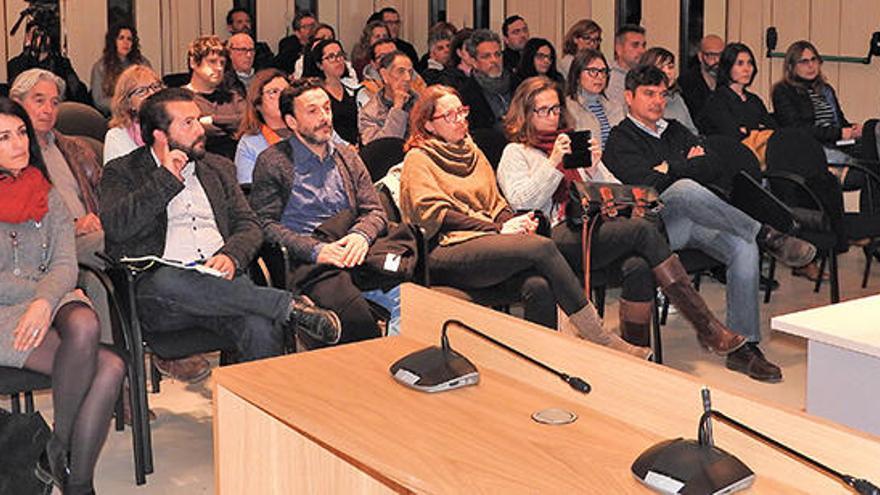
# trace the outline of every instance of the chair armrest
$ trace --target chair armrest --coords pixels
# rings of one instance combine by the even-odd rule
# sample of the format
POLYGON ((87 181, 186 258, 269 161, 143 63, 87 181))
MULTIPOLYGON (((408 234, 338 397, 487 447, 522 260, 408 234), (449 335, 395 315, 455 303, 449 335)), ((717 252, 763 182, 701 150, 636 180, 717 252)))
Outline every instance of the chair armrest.
POLYGON ((873 214, 874 204, 873 199, 875 192, 875 187, 880 187, 880 176, 873 170, 867 167, 867 165, 873 165, 877 168, 880 168, 880 162, 871 160, 861 159, 855 159, 852 163, 847 164, 829 163, 829 168, 842 169, 848 168, 859 171, 865 175, 868 179, 865 185, 865 191, 867 195, 867 204, 871 206, 871 214, 873 214))
POLYGON ((818 197, 810 188, 807 184, 805 178, 798 174, 785 171, 768 171, 764 173, 764 177, 771 183, 771 191, 772 189, 772 181, 777 180, 784 181, 795 185, 800 190, 809 197, 814 204, 816 210, 818 210, 822 213, 823 217, 827 217, 827 212, 818 197))

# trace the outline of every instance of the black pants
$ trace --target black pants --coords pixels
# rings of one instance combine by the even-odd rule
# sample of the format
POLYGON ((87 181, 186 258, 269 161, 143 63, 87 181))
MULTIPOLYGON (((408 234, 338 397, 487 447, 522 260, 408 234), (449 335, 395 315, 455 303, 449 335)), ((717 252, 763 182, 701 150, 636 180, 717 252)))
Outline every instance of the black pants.
POLYGON ((586 306, 588 302, 574 273, 556 247, 552 240, 536 235, 514 234, 489 234, 449 246, 437 246, 431 252, 429 258, 430 274, 433 283, 465 289, 481 289, 496 286, 513 277, 525 277, 521 290, 525 290, 526 317, 531 321, 552 327, 555 322, 555 304, 559 305, 566 314, 572 314, 586 306), (536 292, 543 288, 549 288, 553 295, 552 299, 539 297, 536 292))
MULTIPOLYGON (((606 268, 616 263, 620 263, 623 276, 621 298, 637 302, 653 301, 654 289, 654 281, 651 269, 667 259, 672 253, 665 237, 653 222, 640 218, 620 218, 599 224, 594 230, 591 247, 591 270, 606 268)), ((583 274, 583 250, 580 230, 573 230, 563 222, 552 229, 553 240, 569 264, 576 273, 583 274)))

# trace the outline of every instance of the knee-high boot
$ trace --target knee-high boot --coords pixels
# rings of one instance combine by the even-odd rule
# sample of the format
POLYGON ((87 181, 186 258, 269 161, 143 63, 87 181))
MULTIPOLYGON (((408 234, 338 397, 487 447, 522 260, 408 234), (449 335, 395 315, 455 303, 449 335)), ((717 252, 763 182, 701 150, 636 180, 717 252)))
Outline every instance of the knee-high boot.
POLYGON ((676 255, 674 254, 653 269, 654 276, 658 284, 669 299, 693 326, 696 332, 699 343, 705 348, 719 355, 726 355, 745 344, 745 338, 729 329, 716 318, 709 309, 702 298, 692 286, 689 276, 676 255))
POLYGON ((570 324, 577 330, 577 336, 586 340, 624 352, 642 359, 647 359, 653 354, 650 348, 633 346, 622 339, 616 334, 605 329, 602 321, 593 305, 588 303, 585 307, 570 315, 568 319, 570 324))
POLYGON ((651 301, 643 302, 638 302, 626 300, 621 298, 619 301, 619 315, 621 335, 624 340, 636 346, 645 347, 650 347, 651 343, 650 330, 651 324, 653 303, 651 301))

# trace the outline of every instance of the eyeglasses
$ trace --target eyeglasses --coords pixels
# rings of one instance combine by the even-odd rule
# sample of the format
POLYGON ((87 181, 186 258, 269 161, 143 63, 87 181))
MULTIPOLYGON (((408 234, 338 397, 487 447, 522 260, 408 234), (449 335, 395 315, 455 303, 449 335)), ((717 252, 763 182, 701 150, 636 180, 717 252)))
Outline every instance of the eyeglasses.
POLYGON ((277 97, 284 90, 281 88, 269 88, 264 90, 263 89, 262 94, 269 97, 277 97))
POLYGON ((387 25, 400 25, 401 23, 402 22, 398 19, 398 20, 389 21, 385 21, 383 22, 387 25))
POLYGON ((535 59, 547 61, 549 61, 552 59, 552 55, 548 54, 540 53, 540 52, 535 54, 535 59))
POLYGON ((797 61, 797 64, 802 65, 812 65, 810 64, 818 63, 819 61, 818 57, 814 56, 810 57, 801 59, 797 61))
POLYGON ((588 43, 596 44, 600 44, 602 41, 602 37, 600 36, 590 36, 586 34, 581 34, 576 37, 588 43))
POLYGON ((553 106, 545 107, 539 107, 534 109, 533 112, 540 117, 547 117, 551 115, 551 114, 555 116, 560 114, 562 110, 562 106, 558 104, 553 106))
POLYGON ((345 53, 343 52, 335 52, 337 53, 332 53, 327 55, 322 58, 322 61, 328 61, 333 62, 339 60, 344 60, 345 58, 345 53))
POLYGON ((704 58, 712 58, 712 59, 716 58, 720 58, 721 54, 721 52, 702 52, 701 50, 701 52, 704 58))
POLYGON ((165 85, 161 82, 158 81, 154 83, 146 86, 140 86, 136 87, 129 91, 127 96, 130 98, 135 96, 142 97, 150 95, 159 91, 165 88, 165 85))
POLYGON ((467 118, 470 110, 468 106, 463 106, 459 108, 451 110, 445 113, 440 115, 436 115, 432 116, 431 120, 444 119, 447 123, 452 124, 459 122, 467 118))
POLYGON ((599 78, 597 77, 603 76, 607 77, 610 73, 610 69, 606 68, 602 68, 586 67, 581 71, 587 73, 590 77, 595 78, 599 78))
POLYGON ((247 48, 233 47, 229 49, 232 51, 247 54, 255 54, 255 48, 247 48))
POLYGON ((489 60, 493 58, 499 59, 502 58, 502 52, 500 51, 494 51, 492 52, 484 52, 477 55, 477 58, 481 60, 489 60))

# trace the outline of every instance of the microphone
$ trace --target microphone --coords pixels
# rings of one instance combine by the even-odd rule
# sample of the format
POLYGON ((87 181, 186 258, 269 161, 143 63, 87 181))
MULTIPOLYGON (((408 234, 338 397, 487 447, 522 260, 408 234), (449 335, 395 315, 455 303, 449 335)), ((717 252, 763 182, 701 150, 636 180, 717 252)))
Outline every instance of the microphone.
POLYGON ((704 386, 701 390, 701 395, 704 411, 703 416, 709 415, 705 422, 705 426, 698 431, 699 435, 698 436, 701 445, 705 445, 710 447, 714 447, 714 443, 711 420, 711 401, 710 392, 707 386, 704 386))
POLYGON ((582 378, 559 371, 536 359, 458 320, 452 319, 443 322, 440 347, 433 346, 406 355, 393 364, 390 369, 392 376, 399 382, 408 387, 427 392, 438 392, 477 384, 479 380, 479 373, 474 365, 463 356, 452 349, 447 335, 449 326, 454 324, 476 335, 557 376, 575 390, 584 394, 591 392, 591 385, 582 378))

